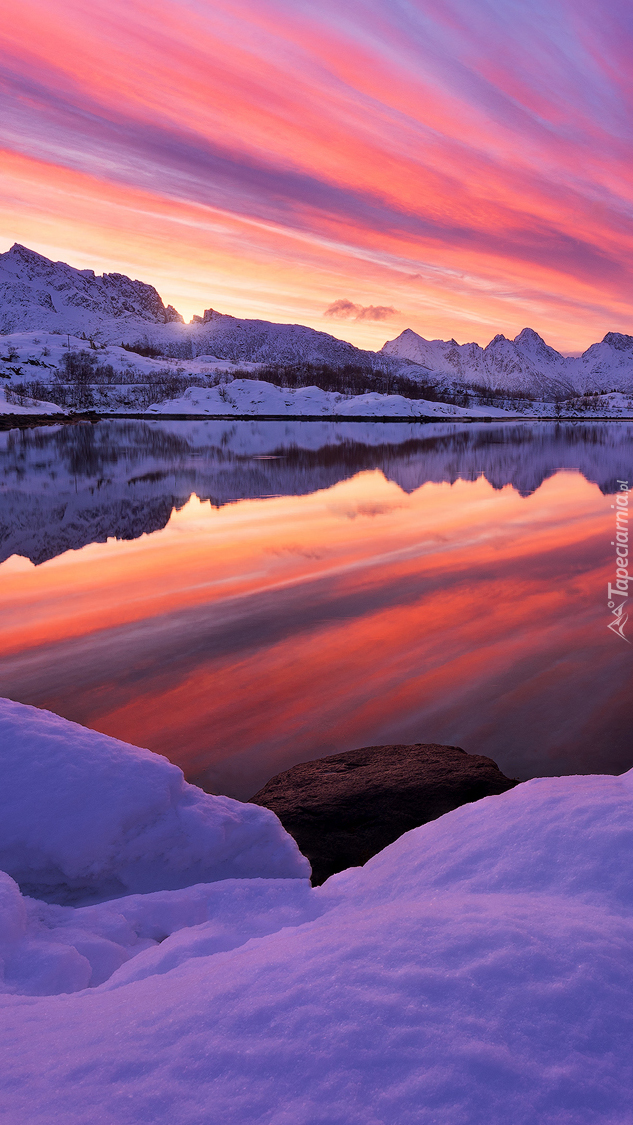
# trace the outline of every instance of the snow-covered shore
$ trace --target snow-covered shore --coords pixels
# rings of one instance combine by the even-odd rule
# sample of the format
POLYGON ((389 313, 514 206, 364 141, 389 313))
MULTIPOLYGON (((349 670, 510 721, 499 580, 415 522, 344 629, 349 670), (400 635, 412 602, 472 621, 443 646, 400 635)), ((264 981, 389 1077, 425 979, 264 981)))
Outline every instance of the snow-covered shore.
POLYGON ((145 417, 239 419, 370 421, 403 422, 509 420, 625 420, 633 418, 633 407, 628 396, 618 393, 592 397, 589 401, 572 400, 562 404, 525 401, 518 410, 491 406, 461 406, 451 403, 372 392, 359 395, 345 395, 325 391, 315 386, 296 388, 281 388, 264 380, 235 378, 212 387, 192 385, 179 396, 145 406, 137 383, 90 387, 91 401, 87 407, 63 407, 49 401, 16 394, 10 387, 0 388, 0 418, 31 416, 39 418, 89 416, 118 417, 145 417))
POLYGON ((463 408, 449 403, 408 399, 402 396, 376 393, 348 396, 325 391, 315 386, 292 389, 282 388, 267 382, 251 379, 235 379, 229 383, 210 388, 190 387, 181 397, 148 407, 148 415, 192 414, 209 415, 216 417, 252 417, 337 418, 423 419, 452 418, 513 417, 509 412, 493 408, 463 408))
POLYGON ((4 353, 0 349, 0 373, 7 381, 0 397, 0 415, 30 414, 40 416, 80 413, 87 410, 94 414, 135 414, 184 416, 305 418, 460 419, 516 416, 512 412, 491 406, 466 408, 450 403, 406 398, 401 395, 375 393, 347 395, 324 391, 315 386, 292 389, 284 389, 256 377, 261 364, 231 361, 203 355, 187 361, 142 356, 115 345, 100 348, 93 356, 111 369, 111 381, 89 383, 77 389, 77 406, 60 406, 46 400, 46 387, 54 394, 60 387, 58 376, 66 357, 86 352, 86 342, 77 337, 40 333, 16 333, 4 338, 4 353), (167 379, 191 379, 200 384, 188 387, 181 394, 147 405, 147 390, 167 379), (40 388, 38 399, 16 393, 13 388, 35 382, 40 388), (236 373, 253 373, 254 378, 234 377, 236 373), (216 386, 208 386, 209 380, 220 380, 216 386))
MULTIPOLYGON (((216 869, 205 883, 194 860, 187 887, 182 845, 175 846, 179 884, 173 884, 171 836, 180 807, 192 850, 227 846, 211 833, 220 801, 189 788, 165 760, 35 710, 4 702, 2 753, 10 809, 17 794, 20 814, 0 818, 0 854, 15 873, 50 871, 52 856, 67 882, 76 866, 120 872, 148 863, 153 875, 145 892, 74 907, 24 897, 9 874, 0 879, 0 955, 3 961, 1 1098, 7 1120, 52 1125, 127 1124, 198 1125, 211 1121, 259 1125, 373 1125, 623 1123, 630 1120, 633 1072, 630 1053, 633 919, 631 890, 633 775, 539 779, 460 809, 403 836, 362 868, 348 870, 313 890, 296 860, 297 853, 274 817, 268 823, 290 866, 265 870, 270 854, 253 839, 253 869, 216 869)), ((229 802, 246 832, 255 807, 229 802)))
POLYGON ((0 417, 10 417, 33 416, 41 417, 58 416, 66 416, 69 412, 55 403, 34 399, 29 396, 18 396, 12 393, 9 388, 0 386, 0 417))
POLYGON ((633 396, 619 391, 575 397, 557 403, 521 397, 491 398, 481 402, 471 392, 468 405, 375 392, 354 395, 325 391, 316 386, 282 388, 259 377, 266 370, 262 363, 221 359, 213 355, 200 355, 188 360, 140 355, 114 343, 86 351, 86 340, 44 331, 15 333, 4 337, 0 353, 0 419, 29 415, 42 418, 89 413, 93 416, 152 416, 234 418, 315 419, 409 421, 506 419, 611 418, 633 418, 633 396), (67 385, 60 374, 68 357, 88 354, 101 369, 99 380, 67 385), (180 385, 178 392, 168 389, 180 385))

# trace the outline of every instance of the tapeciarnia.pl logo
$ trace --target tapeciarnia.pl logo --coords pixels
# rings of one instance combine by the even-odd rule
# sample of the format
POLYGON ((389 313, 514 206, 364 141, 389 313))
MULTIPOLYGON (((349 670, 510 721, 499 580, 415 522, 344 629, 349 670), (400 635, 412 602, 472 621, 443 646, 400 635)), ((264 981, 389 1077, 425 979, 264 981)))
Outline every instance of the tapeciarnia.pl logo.
POLYGON ((616 572, 615 583, 608 582, 608 606, 613 618, 606 627, 627 642, 631 643, 623 632, 629 615, 624 613, 624 607, 628 598, 628 584, 631 580, 628 569, 628 546, 629 490, 628 481, 618 480, 619 489, 614 505, 616 520, 616 539, 610 544, 616 548, 616 572))

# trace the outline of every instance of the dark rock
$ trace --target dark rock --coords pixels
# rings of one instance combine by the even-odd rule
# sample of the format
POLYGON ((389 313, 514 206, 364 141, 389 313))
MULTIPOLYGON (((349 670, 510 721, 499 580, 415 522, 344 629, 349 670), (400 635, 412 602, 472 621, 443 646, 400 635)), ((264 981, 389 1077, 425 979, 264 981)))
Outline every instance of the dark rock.
POLYGON ((404 833, 462 805, 513 788, 518 782, 504 776, 491 758, 470 754, 457 747, 430 744, 367 747, 300 764, 273 777, 250 801, 273 810, 312 864, 314 885, 319 885, 331 875, 351 866, 362 865, 404 833))

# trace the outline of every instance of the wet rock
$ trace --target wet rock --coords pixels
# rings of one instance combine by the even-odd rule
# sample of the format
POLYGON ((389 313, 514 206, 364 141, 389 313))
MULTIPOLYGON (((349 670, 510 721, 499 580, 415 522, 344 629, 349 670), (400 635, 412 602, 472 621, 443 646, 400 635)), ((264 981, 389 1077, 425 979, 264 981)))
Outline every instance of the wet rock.
POLYGON ((296 765, 272 778, 250 801, 274 811, 312 864, 314 885, 319 885, 331 875, 348 867, 362 865, 404 833, 462 805, 513 788, 518 782, 504 776, 491 758, 467 753, 458 747, 432 744, 412 744, 367 747, 296 765))

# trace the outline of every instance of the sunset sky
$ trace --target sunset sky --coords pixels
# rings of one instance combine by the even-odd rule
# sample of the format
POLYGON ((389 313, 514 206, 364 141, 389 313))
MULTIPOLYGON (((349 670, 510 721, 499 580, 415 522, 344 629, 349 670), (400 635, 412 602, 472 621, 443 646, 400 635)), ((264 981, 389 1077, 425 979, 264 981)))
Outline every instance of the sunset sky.
POLYGON ((0 252, 16 241, 82 268, 123 272, 150 282, 188 318, 208 306, 235 315, 304 323, 372 348, 410 327, 426 336, 486 343, 498 330, 511 337, 528 324, 565 352, 581 350, 609 330, 633 332, 632 136, 633 8, 619 0, 302 0, 25 0, 5 7, 1 27, 0 252))

